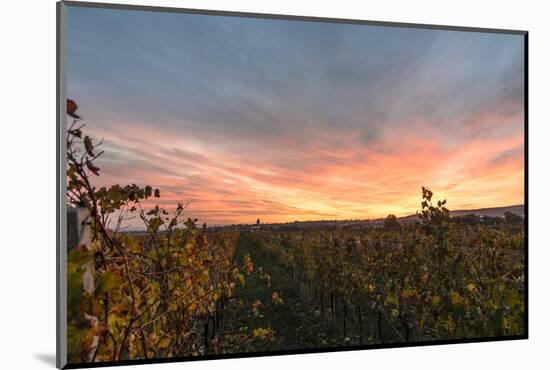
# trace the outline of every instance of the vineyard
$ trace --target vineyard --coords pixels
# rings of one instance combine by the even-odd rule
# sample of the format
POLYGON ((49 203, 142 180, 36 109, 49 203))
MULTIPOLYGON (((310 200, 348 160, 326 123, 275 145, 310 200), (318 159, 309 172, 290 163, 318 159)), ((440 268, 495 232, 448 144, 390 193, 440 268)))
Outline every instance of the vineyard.
POLYGON ((518 335, 523 333, 524 313, 523 266, 524 244, 523 232, 510 231, 505 228, 472 227, 458 227, 451 221, 439 223, 432 213, 423 223, 397 230, 382 229, 365 231, 341 230, 254 233, 248 236, 257 248, 254 258, 268 262, 296 293, 301 304, 306 305, 324 329, 316 345, 343 345, 376 344, 518 335))
POLYGON ((524 223, 490 225, 459 222, 452 218, 444 201, 436 201, 428 188, 422 188, 417 222, 403 225, 390 216, 382 227, 356 228, 319 228, 312 230, 277 230, 259 229, 252 232, 228 228, 214 229, 199 225, 199 220, 185 217, 189 203, 177 203, 173 207, 145 206, 161 196, 161 190, 133 184, 96 188, 93 179, 101 174, 96 160, 103 154, 93 139, 85 135, 75 102, 69 100, 67 106, 72 122, 67 133, 67 200, 71 207, 85 209, 89 215, 90 241, 80 243, 69 251, 67 265, 68 297, 68 354, 70 363, 128 360, 315 348, 520 335, 524 333, 524 223), (123 224, 131 216, 143 222, 143 233, 124 232, 123 224))

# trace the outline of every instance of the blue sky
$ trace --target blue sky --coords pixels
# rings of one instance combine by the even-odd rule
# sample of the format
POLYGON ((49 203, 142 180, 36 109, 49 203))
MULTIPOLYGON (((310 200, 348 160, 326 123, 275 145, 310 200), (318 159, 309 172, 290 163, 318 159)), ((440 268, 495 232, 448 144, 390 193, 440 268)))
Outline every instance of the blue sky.
POLYGON ((92 135, 105 138, 104 175, 100 182, 155 182, 167 189, 168 199, 195 199, 197 215, 219 224, 246 220, 248 210, 274 220, 357 217, 409 212, 413 210, 420 184, 431 185, 444 194, 456 198, 459 207, 521 203, 523 188, 523 36, 515 35, 201 15, 68 7, 68 95, 76 101, 92 135), (406 169, 400 168, 404 157, 408 158, 406 169), (481 183, 479 173, 490 173, 481 183), (430 165, 423 156, 435 157, 430 165), (475 188, 487 194, 482 197, 475 188))

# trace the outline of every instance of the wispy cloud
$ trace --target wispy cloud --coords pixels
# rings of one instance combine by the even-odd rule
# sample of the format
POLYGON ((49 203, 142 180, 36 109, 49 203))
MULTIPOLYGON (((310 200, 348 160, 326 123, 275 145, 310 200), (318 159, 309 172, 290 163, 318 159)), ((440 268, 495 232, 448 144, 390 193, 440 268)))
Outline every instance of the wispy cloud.
POLYGON ((365 218, 414 212, 418 207, 420 185, 429 185, 454 208, 485 207, 523 202, 523 45, 521 36, 319 23, 77 8, 69 8, 68 95, 77 100, 91 134, 105 138, 105 154, 101 161, 103 184, 135 182, 161 187, 164 203, 194 198, 189 214, 215 224, 253 222, 257 217, 270 222, 315 219, 365 218))

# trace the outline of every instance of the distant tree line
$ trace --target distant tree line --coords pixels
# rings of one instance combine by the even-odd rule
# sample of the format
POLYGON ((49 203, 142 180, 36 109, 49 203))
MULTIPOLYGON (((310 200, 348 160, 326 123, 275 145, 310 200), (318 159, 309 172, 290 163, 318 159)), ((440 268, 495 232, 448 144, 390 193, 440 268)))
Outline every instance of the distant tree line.
POLYGON ((459 216, 453 217, 453 221, 457 223, 475 225, 479 224, 484 225, 492 225, 515 224, 520 223, 524 221, 524 217, 523 217, 512 212, 506 211, 502 217, 494 216, 480 216, 476 214, 468 214, 463 216, 459 216))

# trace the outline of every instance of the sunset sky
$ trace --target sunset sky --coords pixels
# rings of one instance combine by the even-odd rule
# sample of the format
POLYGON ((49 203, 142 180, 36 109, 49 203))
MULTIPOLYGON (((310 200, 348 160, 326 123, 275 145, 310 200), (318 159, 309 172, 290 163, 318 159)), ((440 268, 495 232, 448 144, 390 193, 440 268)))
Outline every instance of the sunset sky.
POLYGON ((297 220, 362 219, 414 213, 420 206, 422 185, 432 188, 437 199, 447 198, 450 209, 464 209, 523 204, 524 91, 523 36, 514 35, 228 17, 68 7, 68 96, 77 102, 88 133, 104 142, 105 153, 97 163, 102 171, 96 185, 137 183, 161 188, 161 203, 171 206, 178 200, 194 200, 186 214, 212 225, 256 222, 284 222, 297 220))

